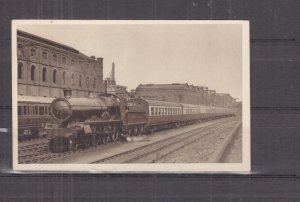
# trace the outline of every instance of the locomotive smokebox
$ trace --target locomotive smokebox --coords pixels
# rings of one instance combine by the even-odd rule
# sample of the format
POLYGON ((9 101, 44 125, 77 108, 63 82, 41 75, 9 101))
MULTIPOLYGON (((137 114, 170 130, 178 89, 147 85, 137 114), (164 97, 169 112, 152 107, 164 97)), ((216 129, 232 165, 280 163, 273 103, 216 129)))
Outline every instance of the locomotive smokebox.
POLYGON ((70 99, 72 96, 72 89, 68 88, 67 88, 63 90, 64 94, 64 96, 66 99, 70 99))

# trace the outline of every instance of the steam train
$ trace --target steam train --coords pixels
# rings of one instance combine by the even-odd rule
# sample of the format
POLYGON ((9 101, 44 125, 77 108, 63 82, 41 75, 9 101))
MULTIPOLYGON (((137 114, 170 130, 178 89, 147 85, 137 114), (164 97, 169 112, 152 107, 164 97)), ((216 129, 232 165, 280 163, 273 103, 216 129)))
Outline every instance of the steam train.
POLYGON ((49 142, 49 149, 53 152, 63 149, 75 151, 79 145, 87 147, 93 146, 110 141, 116 141, 120 138, 124 138, 132 136, 136 136, 147 133, 152 133, 158 130, 175 127, 200 121, 209 120, 226 117, 233 116, 235 112, 235 109, 197 105, 186 104, 136 98, 125 101, 112 94, 104 94, 95 96, 91 95, 89 97, 79 98, 72 97, 72 91, 68 89, 64 91, 65 98, 57 98, 50 104, 50 112, 54 120, 59 123, 59 127, 53 129, 53 132, 49 142))

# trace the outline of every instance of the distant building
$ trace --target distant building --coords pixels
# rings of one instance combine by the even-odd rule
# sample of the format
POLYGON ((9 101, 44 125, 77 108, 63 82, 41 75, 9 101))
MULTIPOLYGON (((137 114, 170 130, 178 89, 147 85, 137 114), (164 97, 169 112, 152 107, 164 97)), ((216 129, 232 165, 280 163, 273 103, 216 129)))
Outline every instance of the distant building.
POLYGON ((191 104, 196 104, 212 106, 232 106, 234 103, 234 99, 228 94, 218 93, 214 90, 209 90, 208 87, 201 86, 197 86, 186 84, 175 83, 171 84, 141 84, 135 89, 134 93, 135 97, 138 97, 146 99, 159 100, 164 101, 177 102, 191 104))
POLYGON ((225 106, 223 107, 233 106, 235 103, 234 99, 230 94, 222 93, 218 93, 216 94, 218 97, 217 101, 216 101, 218 106, 225 106))
POLYGON ((97 93, 101 93, 104 91, 103 84, 103 58, 96 58, 93 56, 89 57, 81 53, 77 50, 71 47, 22 31, 17 30, 17 49, 18 71, 18 94, 26 96, 57 97, 63 96, 63 88, 71 88, 73 91, 72 96, 78 97, 87 96, 89 92, 97 93))
POLYGON ((188 85, 187 83, 183 84, 178 83, 175 83, 171 84, 141 84, 136 88, 135 92, 135 96, 147 99, 162 100, 166 101, 175 102, 194 104, 204 104, 206 101, 204 95, 204 91, 205 87, 200 86, 188 85))
POLYGON ((104 85, 106 90, 106 93, 114 94, 124 99, 128 99, 129 98, 129 94, 126 89, 128 88, 126 86, 118 85, 116 84, 115 75, 115 65, 116 64, 112 63, 112 69, 111 69, 109 77, 105 78, 103 82, 104 85))

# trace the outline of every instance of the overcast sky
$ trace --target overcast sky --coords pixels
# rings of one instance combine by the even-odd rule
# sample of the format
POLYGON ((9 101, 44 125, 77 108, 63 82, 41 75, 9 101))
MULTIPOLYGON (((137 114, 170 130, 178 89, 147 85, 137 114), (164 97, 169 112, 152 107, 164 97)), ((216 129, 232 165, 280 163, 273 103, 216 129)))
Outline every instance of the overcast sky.
POLYGON ((138 24, 107 24, 95 25, 19 25, 18 29, 73 47, 82 53, 89 56, 104 57, 104 77, 108 76, 111 69, 112 61, 116 66, 116 78, 117 84, 128 86, 127 90, 135 89, 139 84, 154 83, 152 84, 175 83, 187 83, 201 86, 205 86, 219 93, 229 93, 234 97, 242 99, 242 26, 237 24, 138 24))

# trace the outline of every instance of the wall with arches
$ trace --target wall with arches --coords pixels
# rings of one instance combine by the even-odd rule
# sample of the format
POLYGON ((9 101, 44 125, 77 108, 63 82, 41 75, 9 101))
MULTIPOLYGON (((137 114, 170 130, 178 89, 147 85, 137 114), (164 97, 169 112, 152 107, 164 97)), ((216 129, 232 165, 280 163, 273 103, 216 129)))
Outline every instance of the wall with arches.
POLYGON ((92 56, 90 57, 86 56, 75 49, 65 45, 18 30, 17 33, 18 65, 17 69, 18 83, 18 94, 23 95, 32 96, 55 97, 63 96, 63 88, 71 88, 73 91, 73 96, 83 96, 88 95, 88 92, 101 93, 104 91, 103 82, 103 59, 92 56))

